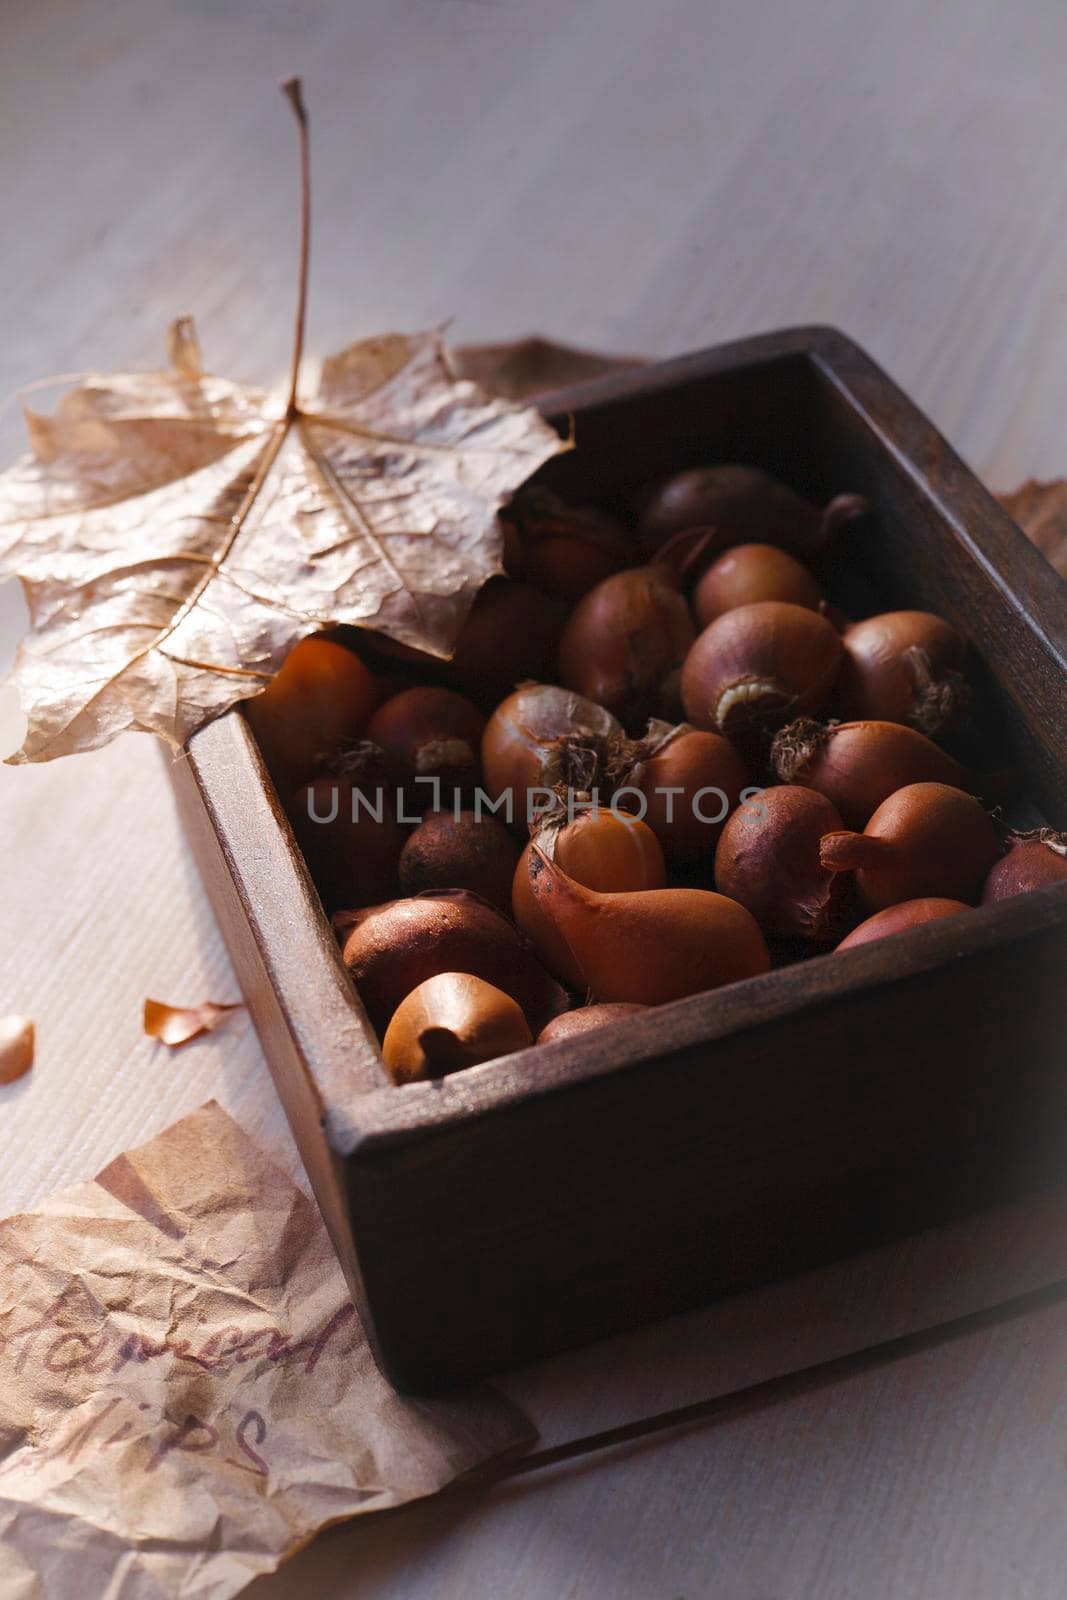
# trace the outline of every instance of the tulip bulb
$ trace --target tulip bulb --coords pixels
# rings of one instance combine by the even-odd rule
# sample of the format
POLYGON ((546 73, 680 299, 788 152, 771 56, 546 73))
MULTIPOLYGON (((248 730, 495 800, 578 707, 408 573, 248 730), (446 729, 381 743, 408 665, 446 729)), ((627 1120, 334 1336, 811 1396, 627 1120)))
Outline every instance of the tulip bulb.
POLYGON ((522 1008, 534 1033, 570 1006, 566 995, 548 974, 509 920, 474 894, 456 891, 423 895, 333 917, 334 926, 343 942, 343 960, 374 1026, 381 1031, 403 999, 422 982, 443 972, 462 971, 480 978, 509 994, 522 1008))
POLYGON ((757 541, 808 555, 821 554, 845 524, 866 513, 868 504, 858 495, 839 495, 822 510, 761 469, 741 464, 725 464, 681 472, 663 482, 646 501, 639 523, 639 536, 644 549, 654 552, 675 533, 697 527, 712 529, 718 550, 742 543, 757 541))
POLYGON ((634 561, 632 541, 619 523, 596 507, 570 506, 542 485, 532 485, 522 490, 501 514, 501 521, 515 529, 518 565, 522 575, 548 594, 575 601, 601 582, 634 561))
POLYGON ((378 708, 367 727, 367 738, 380 746, 391 760, 399 777, 406 783, 420 781, 409 802, 417 805, 420 793, 429 807, 434 797, 432 780, 436 780, 449 789, 474 783, 478 775, 478 756, 485 719, 466 698, 447 688, 420 686, 400 692, 378 708))
MULTIPOLYGON (((556 929, 567 958, 556 970, 561 979, 600 1002, 629 1002, 655 1006, 769 970, 770 961, 765 941, 751 914, 735 902, 714 892, 691 889, 664 889, 602 895, 575 882, 534 846, 527 859, 529 895, 539 920, 527 930, 536 948, 542 917, 556 929)), ((545 947, 542 958, 551 963, 556 950, 545 947)), ((522 911, 515 907, 522 927, 522 911)))
POLYGON ((510 831, 492 817, 468 811, 443 811, 428 814, 409 836, 399 857, 399 885, 405 895, 452 889, 469 890, 504 912, 511 912, 511 883, 520 848, 510 831))
POLYGON ((767 935, 788 939, 802 939, 818 945, 834 944, 848 924, 851 899, 847 880, 820 863, 820 841, 824 835, 841 830, 841 818, 826 797, 803 787, 784 786, 764 789, 732 814, 724 829, 715 854, 715 883, 719 891, 747 907, 767 935))
POLYGON ((452 657, 446 663, 435 663, 447 683, 453 685, 488 710, 524 681, 554 679, 556 654, 560 628, 559 607, 529 583, 517 582, 505 577, 494 577, 480 589, 458 637, 452 657))
POLYGON ((329 636, 315 635, 297 643, 265 690, 244 702, 245 713, 280 792, 286 793, 326 765, 331 757, 361 736, 379 698, 372 673, 355 653, 329 636))
POLYGON ((971 782, 963 766, 916 729, 885 721, 861 721, 825 725, 802 717, 778 732, 771 747, 771 763, 781 782, 816 789, 833 803, 848 828, 864 827, 877 808, 897 790, 916 783, 932 782, 970 790, 971 782))
POLYGON ((819 709, 829 697, 845 654, 841 638, 831 623, 816 612, 787 602, 761 601, 724 612, 700 634, 686 658, 682 672, 681 689, 686 716, 696 727, 743 739, 767 729, 778 727, 792 716, 819 709))
POLYGON ((703 627, 725 612, 747 604, 770 600, 792 603, 818 612, 823 598, 818 585, 809 570, 787 552, 772 545, 760 544, 735 545, 722 554, 701 577, 694 590, 692 604, 698 624, 703 627))
POLYGON ((382 781, 355 773, 332 776, 323 775, 302 786, 291 798, 287 810, 293 829, 318 892, 328 910, 379 903, 396 892, 399 862, 404 844, 404 832, 396 818, 392 790, 382 781))
POLYGON ((579 1007, 556 1018, 543 1029, 537 1040, 539 1044, 574 1038, 645 1011, 648 1007, 635 1003, 618 1002, 588 1005, 579 1007))
POLYGON ((1012 834, 1007 854, 992 867, 983 889, 982 904, 989 904, 1056 883, 1067 883, 1067 833, 1057 833, 1047 827, 1029 832, 1012 834))
POLYGON ((566 973, 577 988, 583 986, 563 933, 532 889, 532 855, 539 851, 582 887, 609 894, 663 889, 667 880, 663 854, 654 832, 637 818, 605 809, 581 813, 571 821, 551 822, 540 830, 517 863, 512 886, 513 916, 551 970, 566 973))
POLYGON ((677 700, 679 671, 694 638, 694 626, 675 574, 666 563, 622 571, 596 585, 574 608, 560 641, 559 667, 562 684, 605 708, 629 727, 673 706, 677 700))
POLYGON ((645 801, 643 819, 659 839, 666 858, 672 867, 685 872, 708 862, 727 816, 739 803, 748 781, 747 767, 733 746, 722 735, 681 724, 674 727, 653 723, 639 747, 639 758, 624 781, 625 787, 637 789, 645 801))
POLYGON ((820 861, 832 872, 852 871, 862 904, 872 913, 909 900, 932 897, 975 903, 989 869, 1000 853, 993 821, 974 798, 960 790, 938 783, 916 783, 898 790, 878 807, 863 833, 840 831, 828 833, 820 843, 820 861))
POLYGON ((501 1057, 532 1044, 532 1035, 521 1008, 510 996, 488 983, 466 972, 446 972, 429 979, 415 988, 398 1007, 385 1033, 382 1048, 383 1060, 394 1083, 403 1084, 434 1078, 501 1057))
POLYGON ((908 931, 925 923, 968 912, 973 909, 964 902, 948 898, 928 897, 901 902, 886 908, 869 917, 849 933, 836 948, 840 951, 854 948, 889 936, 908 931))
MULTIPOLYGON (((506 698, 489 717, 482 739, 481 756, 485 787, 494 804, 511 798, 512 819, 519 832, 526 834, 531 791, 571 780, 577 774, 562 770, 561 759, 568 749, 588 752, 592 763, 580 776, 584 780, 594 776, 596 751, 605 750, 623 737, 622 726, 609 711, 569 690, 546 684, 525 684, 506 698)), ((596 786, 588 781, 574 782, 573 788, 585 790, 596 786)))
POLYGON ((872 616, 849 627, 843 636, 846 656, 837 691, 837 701, 847 719, 869 718, 909 724, 932 737, 957 721, 970 696, 961 672, 965 654, 964 641, 951 625, 938 616, 923 611, 897 611, 872 616))

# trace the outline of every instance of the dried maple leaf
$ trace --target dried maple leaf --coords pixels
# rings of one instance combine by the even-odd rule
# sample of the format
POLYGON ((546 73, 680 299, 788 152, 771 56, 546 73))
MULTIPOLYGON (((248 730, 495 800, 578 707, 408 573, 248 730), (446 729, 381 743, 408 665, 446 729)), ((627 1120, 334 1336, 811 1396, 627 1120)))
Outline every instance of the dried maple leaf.
POLYGON ((33 625, 13 670, 30 728, 13 762, 38 761, 102 745, 123 731, 150 731, 180 747, 200 725, 266 685, 295 642, 330 623, 356 623, 435 655, 448 655, 477 588, 501 567, 500 503, 543 462, 565 446, 535 411, 487 395, 451 372, 439 333, 368 338, 323 363, 315 398, 298 399, 307 285, 309 191, 306 116, 296 83, 285 85, 300 125, 304 201, 299 296, 290 380, 284 392, 264 393, 202 372, 193 323, 184 318, 171 329, 171 371, 140 375, 86 375, 68 391, 50 417, 26 411, 33 454, 0 478, 0 573, 22 579, 33 625))
POLYGON ((143 1030, 145 1034, 172 1047, 176 1047, 218 1027, 230 1013, 242 1006, 243 1002, 220 1004, 208 1002, 192 1007, 177 1007, 150 998, 145 1000, 143 1011, 143 1030))
POLYGON ((33 1063, 35 1046, 35 1025, 29 1017, 15 1015, 0 1016, 0 1084, 7 1084, 15 1081, 29 1071, 33 1063))
POLYGON ((1063 577, 1067 578, 1067 480, 1046 481, 1028 480, 1013 492, 997 495, 1000 503, 1052 565, 1063 577))

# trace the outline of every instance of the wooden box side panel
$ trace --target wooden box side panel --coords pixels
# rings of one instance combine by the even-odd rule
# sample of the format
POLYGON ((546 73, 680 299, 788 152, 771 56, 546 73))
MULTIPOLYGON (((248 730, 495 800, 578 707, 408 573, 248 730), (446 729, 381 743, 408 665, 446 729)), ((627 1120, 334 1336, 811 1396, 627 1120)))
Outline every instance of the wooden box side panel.
POLYGON ((382 1083, 375 1047, 372 1073, 365 1059, 369 1031, 338 961, 334 941, 327 927, 328 949, 300 897, 313 894, 308 883, 295 887, 277 867, 289 853, 278 838, 271 792, 242 719, 232 713, 195 736, 188 756, 167 762, 175 800, 279 1096, 337 1255, 365 1320, 369 1320, 355 1250, 345 1188, 343 1152, 353 1144, 352 1114, 359 1094, 382 1083), (245 818, 241 836, 252 844, 272 882, 272 896, 259 910, 279 906, 273 895, 297 894, 284 919, 293 939, 280 959, 273 928, 267 936, 249 900, 256 894, 256 874, 227 851, 224 841, 233 839, 232 816, 220 815, 215 801, 221 796, 245 818))
POLYGON ((174 764, 173 781, 192 798, 199 796, 200 808, 192 807, 195 828, 206 825, 219 845, 225 892, 234 895, 265 967, 267 980, 282 1009, 288 1029, 328 1111, 335 1148, 343 1153, 361 1095, 387 1083, 375 1035, 341 962, 337 943, 253 736, 243 717, 235 711, 208 725, 191 739, 186 759, 174 764))
POLYGON ((393 1382, 415 1391, 463 1381, 866 1247, 972 1207, 1040 1186, 1062 1171, 1067 1148, 1067 1005, 1063 988, 1067 918, 1055 928, 936 970, 809 1008, 785 1022, 751 1027, 711 1043, 665 1046, 660 1060, 459 1122, 445 1123, 435 1134, 358 1145, 348 1164, 350 1202, 378 1347, 393 1382))
POLYGON ((971 677, 977 678, 975 704, 984 709, 980 755, 987 767, 1010 766, 1047 821, 1058 827, 1067 827, 1067 588, 932 426, 869 359, 843 339, 824 366, 811 421, 834 481, 845 481, 870 498, 877 516, 843 543, 830 566, 860 573, 883 608, 923 606, 950 620, 972 647, 971 677))

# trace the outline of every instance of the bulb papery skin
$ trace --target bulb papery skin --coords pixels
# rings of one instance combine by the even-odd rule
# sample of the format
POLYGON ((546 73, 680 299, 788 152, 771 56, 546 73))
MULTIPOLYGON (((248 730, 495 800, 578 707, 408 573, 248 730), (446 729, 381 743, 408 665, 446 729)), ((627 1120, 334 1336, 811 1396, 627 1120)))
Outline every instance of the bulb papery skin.
POLYGON ((835 832, 824 836, 820 846, 820 860, 834 871, 852 871, 861 903, 871 913, 907 901, 936 897, 976 904, 986 876, 1000 852, 994 823, 976 800, 959 789, 936 783, 917 783, 896 791, 876 810, 863 833, 835 832))
POLYGON ((689 652, 682 671, 681 690, 686 717, 694 726, 744 740, 775 729, 791 718, 823 708, 831 693, 845 653, 840 636, 830 622, 814 611, 784 602, 762 601, 727 611, 704 629, 689 652))
POLYGON ((1037 837, 1016 836, 1010 843, 1008 851, 990 870, 983 888, 982 903, 989 904, 1056 884, 1067 883, 1067 834, 1057 834, 1049 830, 1040 830, 1037 837))
POLYGON ((824 725, 809 719, 800 719, 777 733, 771 748, 771 763, 781 782, 813 788, 833 802, 847 828, 863 828, 880 805, 896 791, 913 783, 932 782, 968 790, 973 786, 965 767, 919 731, 894 722, 871 720, 824 725))
POLYGON ((847 935, 836 948, 840 951, 859 947, 892 935, 903 933, 923 924, 968 912, 973 908, 964 902, 945 898, 927 897, 898 903, 868 917, 847 935))
MULTIPOLYGON (((528 860, 529 892, 540 917, 555 927, 569 954, 567 971, 560 970, 557 975, 598 1002, 630 1002, 655 1006, 769 970, 770 956, 755 919, 739 904, 711 891, 683 889, 648 890, 635 893, 598 894, 577 884, 534 848, 528 860)), ((539 927, 527 929, 536 949, 539 927)), ((553 950, 542 949, 542 958, 551 965, 553 950)))
POLYGON ((715 881, 717 889, 748 908, 767 936, 785 939, 801 939, 817 945, 834 945, 848 925, 852 906, 849 879, 821 865, 820 841, 824 835, 841 829, 841 819, 831 803, 813 790, 786 786, 765 789, 734 812, 725 826, 715 854, 715 881))

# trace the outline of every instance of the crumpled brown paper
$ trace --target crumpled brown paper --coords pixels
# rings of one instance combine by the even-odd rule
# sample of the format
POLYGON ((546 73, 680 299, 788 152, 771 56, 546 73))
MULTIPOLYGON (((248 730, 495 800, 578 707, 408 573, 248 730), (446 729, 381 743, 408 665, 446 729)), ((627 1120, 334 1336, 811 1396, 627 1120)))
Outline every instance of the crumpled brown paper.
POLYGON ((0 1594, 6 1600, 221 1600, 279 1563, 328 1522, 430 1494, 476 1464, 529 1438, 531 1430, 519 1413, 489 1388, 426 1403, 399 1397, 379 1373, 315 1206, 213 1102, 105 1168, 94 1181, 70 1188, 0 1226, 0 1594))

